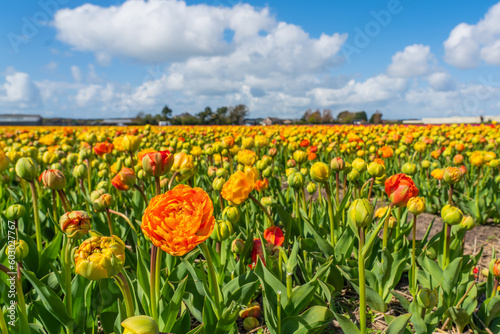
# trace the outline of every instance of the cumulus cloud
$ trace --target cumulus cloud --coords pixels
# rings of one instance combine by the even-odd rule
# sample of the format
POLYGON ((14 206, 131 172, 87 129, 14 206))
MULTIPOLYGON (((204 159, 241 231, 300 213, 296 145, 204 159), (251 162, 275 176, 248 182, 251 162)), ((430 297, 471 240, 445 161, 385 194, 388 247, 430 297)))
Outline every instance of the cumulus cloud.
POLYGON ((444 43, 445 55, 445 60, 450 64, 462 69, 477 67, 482 61, 487 64, 492 65, 500 65, 500 57, 498 56, 500 52, 500 25, 497 23, 500 22, 500 3, 491 7, 485 15, 478 23, 474 25, 463 23, 458 24, 451 32, 448 38, 444 43))
POLYGON ((79 82, 83 79, 82 78, 81 72, 79 67, 75 65, 76 66, 71 66, 71 71, 73 79, 77 82, 79 82))
POLYGON ((430 47, 420 44, 415 44, 406 47, 404 51, 398 52, 392 57, 392 63, 387 67, 387 72, 390 76, 397 77, 402 77, 406 78, 411 77, 417 77, 429 74, 433 69, 436 63, 436 61, 433 55, 430 51, 430 47))
POLYGON ((360 106, 371 103, 383 101, 396 97, 406 89, 407 85, 407 80, 402 78, 395 78, 383 74, 370 78, 361 83, 351 79, 345 86, 337 89, 323 88, 314 88, 307 94, 314 98, 314 102, 321 106, 360 106))
POLYGON ((455 86, 455 84, 450 74, 446 72, 442 71, 438 72, 436 72, 431 74, 426 78, 429 84, 434 90, 439 91, 444 91, 453 89, 455 86))
POLYGON ((26 108, 36 106, 41 102, 40 90, 39 89, 27 73, 19 72, 14 72, 5 76, 5 83, 0 86, 0 105, 7 106, 15 106, 21 108, 26 108))

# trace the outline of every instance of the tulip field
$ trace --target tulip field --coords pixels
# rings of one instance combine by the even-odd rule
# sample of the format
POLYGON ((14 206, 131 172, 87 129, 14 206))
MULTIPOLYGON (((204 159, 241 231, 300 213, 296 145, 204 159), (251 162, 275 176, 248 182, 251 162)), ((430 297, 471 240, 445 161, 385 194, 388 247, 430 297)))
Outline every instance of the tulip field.
POLYGON ((485 262, 480 243, 472 245, 467 236, 482 227, 500 223, 500 126, 495 124, 415 126, 391 125, 356 126, 352 125, 312 126, 26 127, 0 127, 0 333, 94 334, 219 333, 303 334, 310 333, 420 333, 500 333, 500 261, 494 248, 485 262))

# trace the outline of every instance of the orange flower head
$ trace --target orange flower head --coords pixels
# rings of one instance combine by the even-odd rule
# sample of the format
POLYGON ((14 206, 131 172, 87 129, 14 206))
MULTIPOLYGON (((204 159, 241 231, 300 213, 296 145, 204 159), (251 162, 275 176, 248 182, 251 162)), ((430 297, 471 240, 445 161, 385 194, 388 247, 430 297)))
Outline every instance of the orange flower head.
POLYGON ((399 207, 406 206, 409 199, 418 195, 419 191, 416 187, 411 177, 410 177, 403 173, 401 173, 392 176, 385 181, 385 192, 389 197, 391 204, 395 205, 399 207))
POLYGON ((111 153, 113 150, 114 146, 112 143, 104 142, 99 142, 101 143, 96 143, 94 147, 94 152, 99 156, 103 155, 104 154, 111 153))
POLYGON ((187 253, 206 240, 212 234, 215 223, 215 219, 213 215, 213 204, 207 193, 202 189, 197 187, 195 188, 180 184, 164 194, 159 195, 152 198, 143 215, 141 228, 143 232, 152 242, 156 246, 173 256, 181 256, 187 253))
POLYGON ((246 166, 253 166, 257 160, 257 156, 255 152, 251 150, 245 149, 239 151, 237 155, 239 163, 246 166))
POLYGON ((394 153, 392 148, 391 148, 387 146, 382 146, 378 151, 378 155, 382 157, 383 158, 388 158, 392 157, 394 153))
POLYGON ((444 171, 442 169, 436 168, 431 172, 431 176, 436 179, 438 180, 442 180, 444 176, 444 171))
POLYGON ((136 177, 134 171, 129 168, 125 167, 120 170, 120 171, 111 181, 112 184, 116 189, 124 191, 128 190, 134 186, 136 181, 136 177))
POLYGON ((235 143, 234 137, 228 136, 224 138, 223 138, 221 142, 223 147, 224 148, 229 149, 233 147, 235 143))
POLYGON ((266 178, 262 180, 257 180, 255 183, 254 188, 255 190, 261 192, 259 191, 267 190, 269 186, 269 182, 267 178, 266 178))
POLYGON ((250 192, 254 189, 254 184, 255 182, 253 173, 246 173, 239 171, 230 176, 229 180, 225 183, 222 189, 221 194, 223 198, 227 200, 233 205, 239 205, 243 203, 249 196, 250 192))

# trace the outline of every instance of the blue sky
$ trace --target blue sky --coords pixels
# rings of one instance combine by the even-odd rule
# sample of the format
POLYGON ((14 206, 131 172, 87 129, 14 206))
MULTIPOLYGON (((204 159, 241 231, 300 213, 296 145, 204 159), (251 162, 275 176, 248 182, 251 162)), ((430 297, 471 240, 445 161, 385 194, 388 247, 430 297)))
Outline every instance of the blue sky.
POLYGON ((158 0, 104 1, 39 0, 27 2, 9 0, 0 13, 0 113, 37 114, 47 117, 73 117, 90 118, 131 117, 140 112, 157 114, 166 103, 178 114, 184 112, 197 113, 205 108, 245 103, 254 117, 276 116, 284 118, 300 117, 306 109, 331 109, 335 114, 343 110, 365 110, 370 114, 379 109, 388 118, 417 118, 425 116, 471 116, 500 114, 500 3, 493 1, 417 1, 413 0, 367 1, 257 1, 239 2, 231 0, 197 1, 158 0))

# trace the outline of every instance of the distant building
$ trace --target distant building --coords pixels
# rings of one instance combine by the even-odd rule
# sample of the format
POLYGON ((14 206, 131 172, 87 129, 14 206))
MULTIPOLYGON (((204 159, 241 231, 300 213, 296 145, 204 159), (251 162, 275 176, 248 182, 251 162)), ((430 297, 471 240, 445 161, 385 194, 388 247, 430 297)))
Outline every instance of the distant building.
POLYGON ((497 121, 495 122, 500 122, 500 115, 489 115, 485 116, 476 116, 468 117, 454 116, 450 117, 430 118, 423 118, 420 120, 415 119, 409 120, 403 120, 403 124, 478 124, 486 122, 497 121))
POLYGON ((42 117, 39 115, 22 115, 10 114, 6 114, 4 115, 0 115, 0 125, 8 126, 11 125, 41 125, 42 123, 42 117))
POLYGON ((99 122, 101 123, 98 124, 102 125, 111 126, 113 125, 118 126, 122 126, 129 125, 133 124, 134 120, 135 119, 129 118, 117 118, 115 119, 105 119, 99 122))
POLYGON ((168 121, 159 121, 159 124, 157 125, 162 126, 169 126, 172 124, 168 121))
POLYGON ((286 119, 282 119, 274 117, 266 117, 261 123, 261 124, 266 126, 275 125, 289 125, 293 123, 292 120, 286 119))

